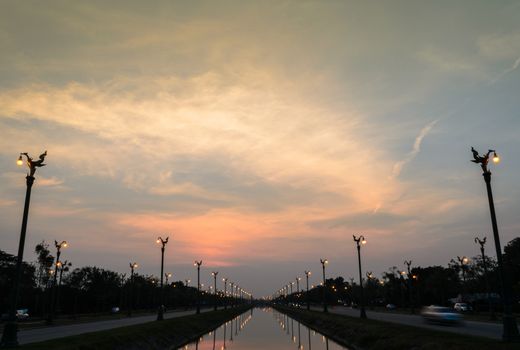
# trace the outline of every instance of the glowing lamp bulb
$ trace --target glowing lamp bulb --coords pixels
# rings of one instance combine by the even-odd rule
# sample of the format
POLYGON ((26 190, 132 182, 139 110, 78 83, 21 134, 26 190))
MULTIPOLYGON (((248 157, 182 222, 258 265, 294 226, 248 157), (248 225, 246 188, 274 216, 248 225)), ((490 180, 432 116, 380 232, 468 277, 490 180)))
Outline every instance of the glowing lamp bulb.
POLYGON ((24 165, 23 164, 23 162, 22 155, 20 155, 16 162, 18 166, 24 165))
POLYGON ((361 242, 364 246, 367 242, 364 238, 361 242))
POLYGON ((498 163, 500 162, 500 158, 495 151, 493 157, 493 161, 494 163, 498 163))

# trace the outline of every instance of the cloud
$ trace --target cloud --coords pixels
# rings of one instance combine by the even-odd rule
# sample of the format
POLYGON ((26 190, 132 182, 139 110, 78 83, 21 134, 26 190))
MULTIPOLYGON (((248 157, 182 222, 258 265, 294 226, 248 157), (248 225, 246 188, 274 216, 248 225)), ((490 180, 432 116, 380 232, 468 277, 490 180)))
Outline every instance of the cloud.
POLYGON ((439 120, 438 119, 431 122, 421 129, 421 130, 415 139, 412 149, 404 158, 403 160, 397 162, 393 165, 392 174, 391 178, 396 178, 400 175, 402 170, 404 166, 411 162, 418 155, 421 150, 421 144, 424 138, 428 135, 439 120))

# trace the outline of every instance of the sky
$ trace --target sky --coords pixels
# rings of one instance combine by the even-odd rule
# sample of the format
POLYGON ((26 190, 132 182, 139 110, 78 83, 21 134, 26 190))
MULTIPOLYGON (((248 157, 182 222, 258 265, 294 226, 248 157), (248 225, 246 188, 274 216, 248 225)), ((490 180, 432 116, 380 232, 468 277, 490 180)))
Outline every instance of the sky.
POLYGON ((520 188, 517 181, 520 171, 520 1, 331 1, 45 1, 3 0, 0 5, 0 249, 13 254, 17 251, 24 198, 26 169, 15 165, 20 151, 35 157, 47 149, 46 166, 37 170, 32 195, 24 260, 35 261, 34 246, 41 241, 68 240, 69 246, 62 256, 76 267, 94 265, 128 274, 128 262, 139 262, 139 273, 160 275, 160 247, 154 242, 158 236, 170 237, 165 256, 165 270, 173 273, 173 280, 196 279, 193 261, 203 259, 201 283, 210 283, 212 270, 259 296, 267 296, 310 269, 312 285, 320 282, 320 258, 328 258, 327 276, 356 277, 357 257, 352 235, 364 234, 368 242, 362 251, 363 270, 379 275, 393 266, 404 269, 403 260, 412 260, 414 266, 446 265, 457 256, 476 256, 479 252, 473 237, 488 237, 487 251, 494 257, 487 199, 480 167, 470 162, 472 145, 481 152, 496 148, 503 162, 492 168, 494 193, 502 245, 519 236, 520 188))

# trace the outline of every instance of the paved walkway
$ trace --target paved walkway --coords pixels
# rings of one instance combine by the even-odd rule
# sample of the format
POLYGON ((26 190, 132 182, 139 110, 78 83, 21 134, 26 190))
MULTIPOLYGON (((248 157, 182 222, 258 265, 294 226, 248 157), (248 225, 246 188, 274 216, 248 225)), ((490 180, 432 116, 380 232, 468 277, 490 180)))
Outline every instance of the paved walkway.
MULTIPOLYGON (((128 317, 112 320, 99 321, 84 323, 51 326, 32 329, 26 329, 18 331, 18 340, 21 345, 53 339, 93 332, 111 329, 121 327, 152 322, 157 319, 157 314, 142 316, 128 317)), ((195 310, 189 310, 187 311, 183 311, 169 312, 164 314, 164 319, 169 319, 188 315, 195 314, 195 310)), ((201 309, 201 312, 205 312, 213 310, 213 308, 201 309)))

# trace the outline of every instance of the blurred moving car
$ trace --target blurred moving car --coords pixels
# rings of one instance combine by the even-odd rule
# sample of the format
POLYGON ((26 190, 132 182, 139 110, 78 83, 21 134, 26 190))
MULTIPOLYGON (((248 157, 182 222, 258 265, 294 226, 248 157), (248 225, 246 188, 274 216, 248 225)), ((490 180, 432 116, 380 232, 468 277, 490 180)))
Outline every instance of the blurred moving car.
POLYGON ((472 311, 472 309, 470 305, 466 303, 455 303, 454 307, 454 311, 455 310, 459 312, 463 312, 472 311))
POLYGON ((16 318, 19 320, 24 320, 28 318, 29 318, 28 309, 18 309, 20 310, 16 310, 16 318))
POLYGON ((386 309, 391 310, 392 310, 396 309, 396 305, 394 304, 387 304, 386 307, 386 309))
POLYGON ((420 311, 423 318, 426 322, 445 324, 450 324, 455 325, 462 324, 463 319, 461 314, 454 312, 451 308, 439 306, 432 305, 425 307, 420 311))

